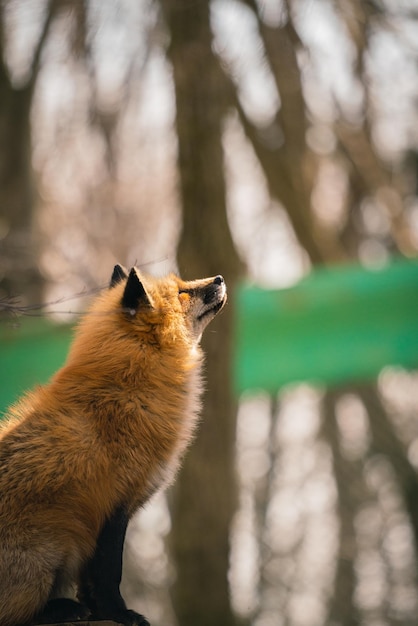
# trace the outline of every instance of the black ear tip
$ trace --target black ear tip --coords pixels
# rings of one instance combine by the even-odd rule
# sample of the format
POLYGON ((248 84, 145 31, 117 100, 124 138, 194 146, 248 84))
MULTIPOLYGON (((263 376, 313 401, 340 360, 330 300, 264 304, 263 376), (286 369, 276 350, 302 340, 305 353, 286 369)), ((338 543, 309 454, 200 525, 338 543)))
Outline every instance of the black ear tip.
POLYGON ((118 264, 116 264, 113 271, 110 282, 110 287, 112 287, 119 283, 128 276, 126 270, 122 265, 118 264))
POLYGON ((125 309, 135 310, 140 306, 151 306, 151 301, 143 285, 135 267, 132 267, 129 273, 122 300, 122 304, 125 309))

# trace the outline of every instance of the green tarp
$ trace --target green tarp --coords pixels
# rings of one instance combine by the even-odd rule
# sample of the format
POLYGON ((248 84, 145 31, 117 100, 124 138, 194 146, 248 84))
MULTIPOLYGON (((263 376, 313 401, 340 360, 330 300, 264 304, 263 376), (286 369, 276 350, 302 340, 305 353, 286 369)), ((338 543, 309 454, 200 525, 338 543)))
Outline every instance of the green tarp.
POLYGON ((71 328, 67 325, 56 324, 46 319, 20 317, 17 323, 11 323, 5 319, 0 322, 0 411, 4 411, 7 406, 13 402, 25 391, 40 383, 44 383, 64 362, 72 336, 71 328))
POLYGON ((279 290, 266 290, 255 287, 243 287, 239 290, 237 308, 238 314, 236 336, 235 382, 238 391, 258 388, 273 392, 287 383, 301 381, 329 384, 374 378, 385 365, 400 365, 406 368, 418 368, 418 261, 397 261, 378 271, 372 271, 356 266, 316 270, 292 288, 279 290))

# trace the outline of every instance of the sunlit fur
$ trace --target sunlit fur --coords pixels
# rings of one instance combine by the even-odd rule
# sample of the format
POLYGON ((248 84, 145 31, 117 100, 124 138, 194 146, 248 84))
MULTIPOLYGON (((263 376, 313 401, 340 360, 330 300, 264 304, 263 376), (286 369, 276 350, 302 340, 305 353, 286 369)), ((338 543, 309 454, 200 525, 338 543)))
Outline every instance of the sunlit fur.
POLYGON ((26 622, 52 597, 68 595, 82 565, 93 552, 97 537, 106 517, 120 505, 133 512, 146 501, 154 491, 173 479, 182 455, 192 436, 199 410, 201 353, 197 340, 210 317, 203 323, 196 321, 202 306, 199 289, 211 283, 213 279, 184 283, 172 275, 164 279, 141 278, 152 306, 139 306, 138 311, 127 311, 120 307, 126 280, 104 292, 96 299, 78 327, 66 364, 47 385, 28 394, 12 408, 3 427, 0 442, 0 626, 9 626, 26 622), (193 291, 178 293, 193 286, 193 291))

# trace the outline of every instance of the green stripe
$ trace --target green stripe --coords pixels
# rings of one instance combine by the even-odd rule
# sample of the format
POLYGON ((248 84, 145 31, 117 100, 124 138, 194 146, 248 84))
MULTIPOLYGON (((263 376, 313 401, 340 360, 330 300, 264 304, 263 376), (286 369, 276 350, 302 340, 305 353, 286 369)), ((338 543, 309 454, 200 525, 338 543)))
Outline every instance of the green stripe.
POLYGON ((292 288, 280 290, 267 290, 246 286, 239 289, 237 310, 235 375, 236 391, 261 388, 273 392, 287 383, 301 381, 328 384, 374 378, 385 365, 393 364, 411 368, 418 367, 418 261, 397 261, 379 271, 369 271, 357 266, 317 270, 292 288))

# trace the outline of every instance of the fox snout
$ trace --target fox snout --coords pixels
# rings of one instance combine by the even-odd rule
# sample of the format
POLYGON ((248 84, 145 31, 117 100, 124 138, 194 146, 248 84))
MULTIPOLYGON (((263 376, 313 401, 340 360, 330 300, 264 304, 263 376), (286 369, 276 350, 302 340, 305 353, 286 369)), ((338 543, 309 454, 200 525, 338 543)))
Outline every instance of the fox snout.
POLYGON ((224 298, 226 294, 226 286, 223 278, 221 275, 217 275, 213 280, 206 288, 203 299, 204 305, 209 305, 213 302, 224 298))
POLYGON ((199 341, 201 333, 211 320, 216 316, 226 303, 227 297, 227 291, 225 281, 221 275, 218 275, 213 278, 207 279, 200 281, 193 281, 183 288, 182 291, 190 295, 192 305, 189 311, 189 319, 191 319, 195 335, 199 341))
POLYGON ((200 319, 210 314, 210 319, 216 315, 223 307, 227 298, 227 293, 225 281, 221 275, 217 275, 210 283, 203 288, 201 296, 203 309, 199 316, 200 319))

